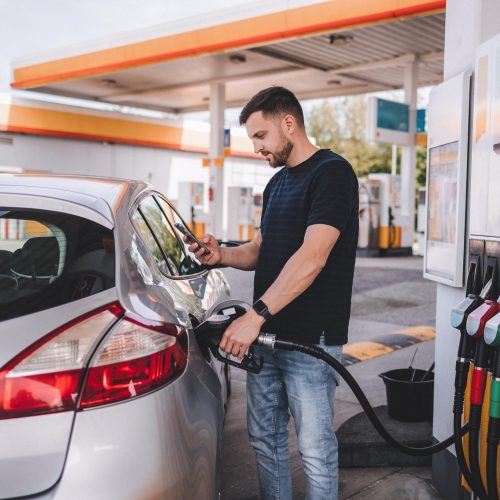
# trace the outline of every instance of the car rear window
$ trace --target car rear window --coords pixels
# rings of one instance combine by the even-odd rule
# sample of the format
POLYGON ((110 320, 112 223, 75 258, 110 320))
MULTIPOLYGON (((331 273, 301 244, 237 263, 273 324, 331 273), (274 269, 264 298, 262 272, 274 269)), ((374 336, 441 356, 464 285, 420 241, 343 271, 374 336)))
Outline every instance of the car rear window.
POLYGON ((0 207, 0 321, 44 310, 90 296, 115 286, 115 260, 113 232, 97 223, 77 216, 58 212, 16 208, 0 207))

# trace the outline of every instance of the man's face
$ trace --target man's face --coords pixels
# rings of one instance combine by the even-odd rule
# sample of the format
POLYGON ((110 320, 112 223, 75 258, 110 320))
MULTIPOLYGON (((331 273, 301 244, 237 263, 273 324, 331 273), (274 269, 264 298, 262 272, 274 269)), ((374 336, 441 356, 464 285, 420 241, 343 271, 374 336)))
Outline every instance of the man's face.
POLYGON ((282 125, 282 120, 274 117, 265 118, 260 110, 251 114, 245 124, 248 136, 252 139, 254 150, 256 154, 260 153, 265 157, 271 167, 274 168, 285 165, 293 148, 293 144, 285 134, 282 125))

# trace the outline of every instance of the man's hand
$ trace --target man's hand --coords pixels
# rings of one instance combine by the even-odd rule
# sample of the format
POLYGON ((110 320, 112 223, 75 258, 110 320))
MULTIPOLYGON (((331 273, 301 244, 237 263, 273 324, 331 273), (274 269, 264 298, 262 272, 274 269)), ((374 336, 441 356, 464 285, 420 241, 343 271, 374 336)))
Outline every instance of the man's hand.
POLYGON ((201 241, 210 249, 210 253, 208 255, 204 249, 195 242, 186 234, 183 238, 184 242, 189 245, 188 250, 193 253, 196 257, 202 264, 211 265, 215 265, 221 262, 222 259, 221 254, 221 249, 216 239, 212 235, 206 234, 201 241))
POLYGON ((251 308, 246 314, 232 322, 225 332, 220 343, 220 348, 227 353, 242 359, 248 348, 258 336, 261 328, 265 321, 263 317, 259 315, 251 308))

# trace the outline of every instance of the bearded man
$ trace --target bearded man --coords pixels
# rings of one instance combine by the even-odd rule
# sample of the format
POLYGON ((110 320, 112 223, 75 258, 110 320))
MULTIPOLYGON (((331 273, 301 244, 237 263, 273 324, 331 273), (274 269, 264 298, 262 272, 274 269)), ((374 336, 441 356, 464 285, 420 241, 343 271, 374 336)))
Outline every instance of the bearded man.
MULTIPOLYGON (((270 180, 264 191, 261 227, 254 240, 238 247, 220 248, 213 236, 207 235, 203 240, 212 252, 208 255, 194 243, 190 247, 201 262, 209 265, 220 264, 246 270, 255 270, 253 308, 229 326, 220 343, 221 350, 241 358, 261 331, 285 338, 317 345, 338 359, 348 336, 353 276, 358 235, 358 182, 352 167, 344 158, 329 150, 317 148, 307 137, 301 105, 293 93, 282 87, 270 87, 259 92, 245 105, 240 115, 240 124, 244 125, 257 153, 262 154, 272 168, 283 167, 270 180)), ((261 499, 288 500, 292 498, 287 425, 291 414, 294 420, 298 444, 306 478, 306 498, 310 500, 338 499, 338 446, 333 427, 334 398, 337 381, 337 373, 322 361, 299 352, 281 351, 257 346, 254 353, 265 360, 261 374, 247 374, 247 421, 250 440, 256 453, 261 499)))

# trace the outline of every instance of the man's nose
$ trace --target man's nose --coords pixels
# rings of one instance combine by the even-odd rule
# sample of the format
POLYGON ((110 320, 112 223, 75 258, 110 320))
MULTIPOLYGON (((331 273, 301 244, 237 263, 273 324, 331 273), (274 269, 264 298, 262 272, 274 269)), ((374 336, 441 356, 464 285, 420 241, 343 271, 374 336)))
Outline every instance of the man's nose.
POLYGON ((254 143, 254 150, 255 154, 258 154, 262 152, 263 150, 263 145, 256 143, 254 143))

